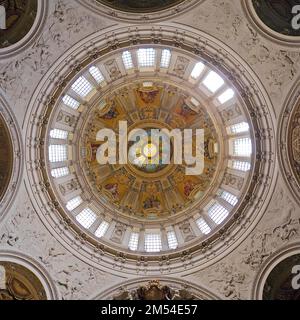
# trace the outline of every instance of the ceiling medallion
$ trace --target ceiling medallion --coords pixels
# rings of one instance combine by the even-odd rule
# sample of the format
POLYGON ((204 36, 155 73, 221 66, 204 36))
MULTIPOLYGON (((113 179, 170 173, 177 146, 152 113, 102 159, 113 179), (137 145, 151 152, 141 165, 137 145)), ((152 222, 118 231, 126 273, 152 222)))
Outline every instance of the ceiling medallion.
POLYGON ((299 277, 298 273, 300 262, 300 254, 297 254, 290 256, 279 263, 275 266, 268 276, 265 282, 263 290, 263 294, 262 299, 265 300, 300 300, 299 281, 299 277))
POLYGON ((156 280, 152 280, 145 285, 139 287, 135 290, 129 291, 122 289, 120 293, 115 295, 112 300, 140 300, 147 301, 156 300, 160 301, 181 300, 196 300, 197 298, 191 293, 187 290, 182 288, 181 290, 177 290, 165 285, 161 285, 160 281, 156 280))
POLYGON ((0 93, 0 138, 1 142, 0 151, 0 222, 4 219, 6 214, 13 203, 13 201, 21 182, 21 174, 24 162, 22 156, 23 157, 20 139, 19 129, 17 125, 17 122, 14 117, 10 112, 11 108, 7 103, 3 96, 0 93))

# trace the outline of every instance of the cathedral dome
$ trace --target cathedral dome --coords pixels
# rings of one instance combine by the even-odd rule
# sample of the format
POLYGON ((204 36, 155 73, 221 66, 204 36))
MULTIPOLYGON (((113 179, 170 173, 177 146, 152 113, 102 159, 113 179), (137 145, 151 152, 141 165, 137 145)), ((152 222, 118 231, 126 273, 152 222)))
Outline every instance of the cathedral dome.
POLYGON ((46 220, 61 221, 61 227, 69 231, 59 231, 60 236, 74 238, 73 245, 80 241, 80 249, 101 256, 101 263, 105 263, 118 256, 118 261, 129 270, 134 270, 137 263, 154 270, 161 267, 154 262, 173 260, 175 268, 184 268, 180 261, 194 258, 204 259, 203 252, 213 243, 220 251, 235 241, 224 243, 225 235, 231 233, 245 234, 240 227, 245 216, 248 224, 255 216, 246 204, 268 184, 260 184, 258 170, 264 170, 265 166, 259 166, 262 155, 260 150, 266 146, 256 144, 257 129, 265 123, 257 124, 257 114, 248 90, 212 56, 182 45, 177 46, 166 40, 159 42, 148 40, 148 31, 141 31, 146 32, 143 40, 135 41, 134 37, 117 45, 110 41, 111 49, 85 51, 79 54, 85 59, 75 61, 70 57, 72 65, 64 66, 60 73, 64 75, 51 82, 42 98, 45 108, 36 124, 31 129, 38 138, 35 144, 39 153, 33 148, 30 157, 39 158, 36 170, 29 172, 34 180, 42 176, 41 190, 33 196, 42 199, 42 206, 50 206, 50 215, 45 216, 46 220), (198 153, 203 160, 196 173, 190 171, 197 163, 189 161, 198 153), (182 150, 178 150, 173 130, 177 130, 182 136, 182 150), (138 129, 145 133, 137 139, 130 140, 131 133, 138 129), (108 138, 110 134, 116 138, 109 153, 104 146, 112 141, 108 138), (202 133, 203 140, 198 140, 198 131, 202 133), (191 132, 190 138, 184 139, 186 132, 191 132), (180 153, 183 162, 176 161, 180 153), (159 139, 151 134, 158 131, 159 139), (171 134, 170 144, 165 143, 171 134), (105 158, 113 161, 101 162, 105 158))
POLYGON ((228 223, 231 215, 237 207, 251 171, 254 147, 251 140, 251 129, 242 101, 228 80, 217 70, 203 59, 197 59, 167 46, 137 46, 133 48, 125 48, 104 59, 91 64, 73 79, 61 97, 58 106, 52 116, 46 134, 46 158, 50 182, 66 214, 96 239, 126 246, 129 250, 147 253, 158 253, 162 251, 176 250, 199 237, 209 237, 217 230, 228 223), (198 174, 190 174, 186 172, 187 163, 174 163, 174 138, 167 144, 168 134, 160 134, 161 140, 154 141, 153 130, 160 131, 178 129, 182 132, 187 129, 192 132, 191 141, 181 140, 181 153, 190 146, 194 155, 198 146, 205 162, 198 174), (120 163, 121 154, 116 153, 113 163, 102 162, 105 153, 99 155, 99 150, 107 142, 98 138, 99 131, 109 129, 116 135, 115 151, 119 151, 122 144, 127 144, 125 151, 127 155, 125 163, 120 163), (143 129, 146 135, 139 137, 139 145, 134 148, 133 142, 124 141, 124 136, 134 129, 143 129), (196 141, 196 129, 204 130, 203 142, 196 141), (120 132, 120 123, 126 123, 126 132, 120 132), (173 73, 174 80, 169 81, 165 75, 173 73), (163 160, 166 156, 171 160, 166 165, 163 160), (184 75, 184 81, 175 78, 179 75, 184 75), (128 161, 135 156, 134 161, 128 161))

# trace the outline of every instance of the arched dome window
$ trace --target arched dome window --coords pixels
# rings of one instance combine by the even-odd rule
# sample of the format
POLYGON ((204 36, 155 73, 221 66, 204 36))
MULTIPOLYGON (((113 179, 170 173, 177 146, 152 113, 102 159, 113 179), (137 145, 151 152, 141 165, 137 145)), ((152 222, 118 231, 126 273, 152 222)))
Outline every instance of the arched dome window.
MULTIPOLYGON (((252 159, 251 127, 246 116, 242 114, 226 123, 222 123, 222 111, 240 103, 235 91, 222 75, 203 62, 190 60, 184 68, 177 63, 186 59, 174 49, 157 47, 138 47, 120 51, 113 59, 88 66, 87 70, 74 79, 61 98, 60 115, 65 114, 65 119, 79 121, 81 114, 87 114, 89 121, 84 134, 85 138, 81 143, 73 125, 62 124, 60 116, 53 119, 49 133, 49 147, 48 157, 53 184, 66 192, 78 176, 74 162, 84 160, 83 168, 86 173, 86 182, 90 181, 96 187, 98 194, 98 201, 91 203, 95 210, 90 208, 89 196, 80 188, 61 198, 66 200, 66 209, 71 212, 78 224, 96 237, 108 241, 114 232, 120 232, 117 225, 116 218, 108 215, 104 220, 99 215, 100 209, 99 205, 116 210, 125 216, 135 216, 133 226, 127 226, 120 239, 123 247, 133 251, 143 251, 150 254, 168 250, 176 250, 198 236, 207 237, 220 225, 225 223, 239 201, 243 188, 235 189, 224 184, 218 190, 212 174, 207 188, 215 188, 215 196, 204 204, 200 205, 206 189, 202 187, 195 192, 200 185, 201 177, 179 177, 181 173, 174 168, 169 172, 162 166, 162 172, 166 172, 154 179, 153 173, 157 170, 156 165, 152 168, 144 169, 143 173, 136 167, 132 169, 126 166, 116 169, 106 166, 97 165, 92 159, 95 155, 96 141, 92 142, 94 132, 106 125, 111 128, 117 125, 116 119, 126 120, 130 114, 130 123, 143 123, 157 126, 163 117, 171 127, 175 128, 182 123, 201 123, 207 126, 206 119, 213 117, 215 137, 207 141, 205 163, 212 163, 205 169, 215 173, 221 157, 227 164, 227 172, 244 180, 250 172, 252 159), (166 86, 162 80, 153 76, 154 71, 172 75, 176 69, 187 81, 187 87, 196 91, 194 96, 177 86, 166 86), (133 71, 144 79, 123 87, 115 97, 110 88, 109 96, 98 94, 115 78, 130 77, 133 71), (190 206, 189 230, 184 230, 166 218, 187 210, 190 206), (165 228, 155 228, 155 220, 160 221, 160 214, 165 217, 165 228), (172 194, 177 198, 168 203, 165 193, 172 194), (146 118, 140 113, 148 108, 150 113, 146 118), (207 110, 207 102, 214 112, 205 114, 207 110), (222 134, 223 144, 218 140, 217 133, 222 134), (190 236, 185 239, 185 232, 189 232, 190 236), (165 179, 165 186, 158 181, 165 179), (164 116, 160 114, 159 107, 163 110, 164 116), (135 110, 139 104, 145 106, 135 110), (151 172, 148 179, 147 169, 151 172), (159 94, 161 100, 155 100, 159 94), (138 222, 143 220, 143 226, 138 222), (199 217, 199 208, 202 213, 199 217), (168 105, 169 110, 164 107, 168 105)), ((147 142, 148 150, 158 150, 154 144, 147 142)))

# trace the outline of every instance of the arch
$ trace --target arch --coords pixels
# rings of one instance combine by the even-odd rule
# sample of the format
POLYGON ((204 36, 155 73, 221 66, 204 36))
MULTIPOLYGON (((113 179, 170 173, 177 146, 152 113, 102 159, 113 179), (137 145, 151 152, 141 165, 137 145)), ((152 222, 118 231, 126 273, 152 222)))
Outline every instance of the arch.
POLYGON ((256 275, 252 289, 251 298, 257 300, 263 300, 263 293, 267 278, 275 267, 281 262, 290 257, 297 254, 300 254, 300 242, 295 242, 283 248, 269 257, 262 265, 257 275, 256 275))
POLYGON ((295 155, 296 143, 300 143, 296 138, 296 134, 293 134, 293 130, 300 130, 300 83, 300 78, 298 78, 292 88, 286 99, 280 118, 279 123, 278 140, 279 158, 281 170, 283 174, 284 179, 289 189, 293 195, 295 200, 300 204, 300 170, 299 172, 300 164, 300 152, 297 152, 297 159, 295 159, 295 155), (299 126, 294 126, 298 118, 299 126), (298 164, 299 163, 298 167, 294 164, 298 164))
POLYGON ((198 300, 220 300, 221 298, 211 291, 205 287, 196 284, 191 282, 184 279, 169 277, 160 277, 162 276, 154 277, 148 277, 144 277, 136 278, 125 281, 107 289, 102 292, 97 294, 90 299, 93 300, 107 300, 112 299, 117 296, 121 293, 128 292, 135 290, 142 286, 146 286, 152 282, 159 282, 159 286, 168 286, 172 290, 185 290, 191 296, 198 300))
POLYGON ((243 0, 242 2, 242 6, 245 14, 248 18, 253 27, 261 34, 265 37, 269 38, 272 41, 276 40, 275 41, 286 46, 299 47, 300 40, 300 36, 292 36, 283 34, 275 31, 265 24, 261 19, 257 13, 253 4, 252 0, 243 0))
POLYGON ((0 135, 1 139, 0 152, 0 202, 5 192, 6 194, 7 187, 9 184, 11 177, 12 170, 13 164, 13 157, 12 144, 9 131, 7 125, 0 112, 0 135))
POLYGON ((141 12, 130 10, 124 11, 112 6, 107 5, 106 1, 93 1, 93 2, 86 0, 75 0, 83 6, 97 14, 101 14, 115 20, 127 21, 137 23, 143 23, 151 21, 161 21, 184 13, 185 11, 203 3, 206 0, 189 0, 177 1, 173 6, 165 7, 161 10, 141 12))
POLYGON ((12 155, 12 165, 10 177, 9 181, 7 182, 6 191, 3 195, 0 202, 1 205, 0 210, 0 223, 4 219, 5 215, 12 205, 21 182, 21 178, 23 170, 23 151, 22 147, 20 130, 18 126, 17 121, 14 116, 11 112, 11 108, 8 104, 1 92, 0 93, 0 108, 1 116, 3 120, 6 124, 9 136, 11 141, 12 155))
POLYGON ((0 250, 0 263, 2 262, 13 263, 21 266, 27 269, 35 275, 41 283, 45 291, 46 296, 48 300, 56 300, 61 299, 60 294, 53 281, 48 273, 45 268, 44 268, 32 258, 19 252, 7 250, 0 250))
POLYGON ((37 37, 41 32, 44 26, 47 17, 48 7, 48 0, 37 0, 37 9, 36 16, 32 25, 29 31, 20 39, 14 43, 8 46, 0 47, 0 59, 7 59, 17 55, 22 52, 27 48, 35 41, 37 37))

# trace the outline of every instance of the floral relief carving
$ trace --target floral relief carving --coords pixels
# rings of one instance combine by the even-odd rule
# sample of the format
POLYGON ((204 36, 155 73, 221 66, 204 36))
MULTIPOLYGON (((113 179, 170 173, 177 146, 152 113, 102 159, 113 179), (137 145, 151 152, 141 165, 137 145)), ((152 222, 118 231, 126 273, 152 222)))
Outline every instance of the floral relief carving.
POLYGON ((266 259, 286 245, 294 241, 299 240, 300 234, 300 214, 295 204, 289 197, 280 185, 273 197, 272 203, 261 223, 241 247, 227 257, 221 262, 212 267, 192 275, 192 277, 216 290, 226 298, 231 299, 250 299, 251 286, 257 273, 266 259))
POLYGON ((221 262, 215 269, 217 276, 210 274, 209 279, 210 284, 216 283, 220 285, 220 293, 223 294, 226 299, 237 300, 242 299, 242 291, 246 291, 245 287, 251 283, 246 273, 238 270, 235 266, 231 265, 227 265, 221 262))
POLYGON ((54 280, 62 295, 63 299, 84 299, 91 295, 94 291, 98 291, 100 286, 111 285, 119 278, 98 270, 82 262, 57 243, 43 227, 38 218, 28 199, 26 199, 25 204, 23 202, 19 204, 16 210, 16 214, 11 217, 0 229, 0 245, 1 249, 12 248, 15 250, 26 253, 39 262, 46 268, 54 280))
POLYGON ((270 49, 270 42, 262 36, 251 25, 246 16, 241 5, 241 2, 212 0, 204 2, 200 7, 193 10, 190 16, 182 18, 183 24, 188 20, 188 24, 211 33, 213 29, 214 36, 228 43, 253 67, 263 83, 267 86, 269 90, 274 103, 277 107, 277 112, 280 112, 279 107, 281 104, 277 102, 282 100, 294 81, 299 76, 300 62, 300 54, 297 47, 287 49, 273 43, 270 49))
POLYGON ((79 11, 75 1, 65 0, 49 1, 49 7, 50 13, 48 17, 47 22, 41 35, 35 41, 32 46, 15 57, 8 60, 0 62, 0 88, 5 92, 10 95, 16 107, 26 105, 31 94, 39 80, 52 65, 54 61, 77 41, 93 31, 99 30, 105 27, 107 23, 104 19, 99 19, 95 16, 88 14, 82 7, 79 11), (26 85, 31 82, 30 86, 26 85))
MULTIPOLYGON (((7 62, 0 62, 0 88, 9 96, 17 111, 24 112, 34 89, 42 77, 59 57, 81 39, 108 26, 112 23, 78 6, 75 1, 50 1, 50 13, 44 31, 31 47, 7 62)), ((238 46, 240 54, 253 67, 268 89, 274 101, 282 99, 290 84, 299 74, 300 54, 297 50, 278 48, 270 51, 268 43, 252 28, 248 24, 243 16, 240 7, 236 8, 232 1, 218 1, 214 0, 205 2, 199 9, 192 12, 192 20, 187 16, 178 18, 186 23, 210 32, 233 47, 238 46)), ((5 225, 0 226, 0 248, 14 248, 21 251, 27 251, 48 269, 65 299, 85 298, 101 288, 120 281, 118 277, 108 274, 86 264, 71 254, 50 235, 37 216, 26 194, 25 206, 22 198, 19 205, 5 225)), ((278 249, 289 242, 299 238, 300 228, 300 218, 296 206, 282 188, 275 195, 271 206, 262 222, 242 247, 235 251, 236 257, 230 262, 230 258, 203 272, 194 274, 195 281, 209 284, 228 299, 242 299, 248 297, 252 278, 265 260, 278 249)), ((64 125, 75 126, 77 119, 75 115, 60 112, 57 119, 64 125)), ((225 122, 240 115, 240 110, 233 107, 222 111, 222 117, 225 122)), ((194 239, 195 235, 188 222, 179 226, 186 241, 194 239)), ((239 177, 227 176, 224 183, 238 189, 242 187, 244 180, 239 177)), ((121 244, 126 228, 121 224, 111 237, 115 241, 121 244)), ((180 77, 184 76, 188 61, 179 61, 174 70, 180 77)), ((182 253, 182 260, 189 269, 193 254, 182 253)), ((111 63, 109 71, 113 78, 118 78, 119 72, 111 63)), ((77 66, 74 57, 70 57, 66 63, 72 67, 77 66)), ((36 185, 31 187, 41 194, 46 186, 36 185)), ((61 188, 63 193, 76 189, 76 185, 61 188)), ((147 261, 138 262, 142 271, 147 269, 147 261)), ((52 203, 44 206, 49 210, 55 210, 57 203, 52 203)), ((41 167, 45 165, 42 160, 38 160, 32 166, 41 167)), ((263 106, 259 106, 256 114, 262 117, 263 106)), ((68 220, 56 228, 67 229, 68 220)), ((115 257, 120 265, 125 258, 115 257)), ((98 260, 98 253, 106 254, 99 249, 95 254, 98 260)), ((78 251, 81 246, 82 237, 78 242, 78 251)), ((161 264, 171 264, 168 259, 161 264)), ((133 42, 139 35, 132 35, 133 42)), ((21 196, 26 193, 22 189, 21 196)), ((279 109, 276 102, 275 107, 279 109)))
POLYGON ((285 193, 283 189, 279 189, 275 197, 271 207, 268 212, 266 225, 269 226, 263 231, 254 233, 250 238, 250 245, 245 248, 241 253, 243 257, 242 262, 247 265, 253 270, 256 271, 266 259, 268 257, 284 245, 298 238, 300 234, 300 216, 296 209, 295 205, 285 193))

